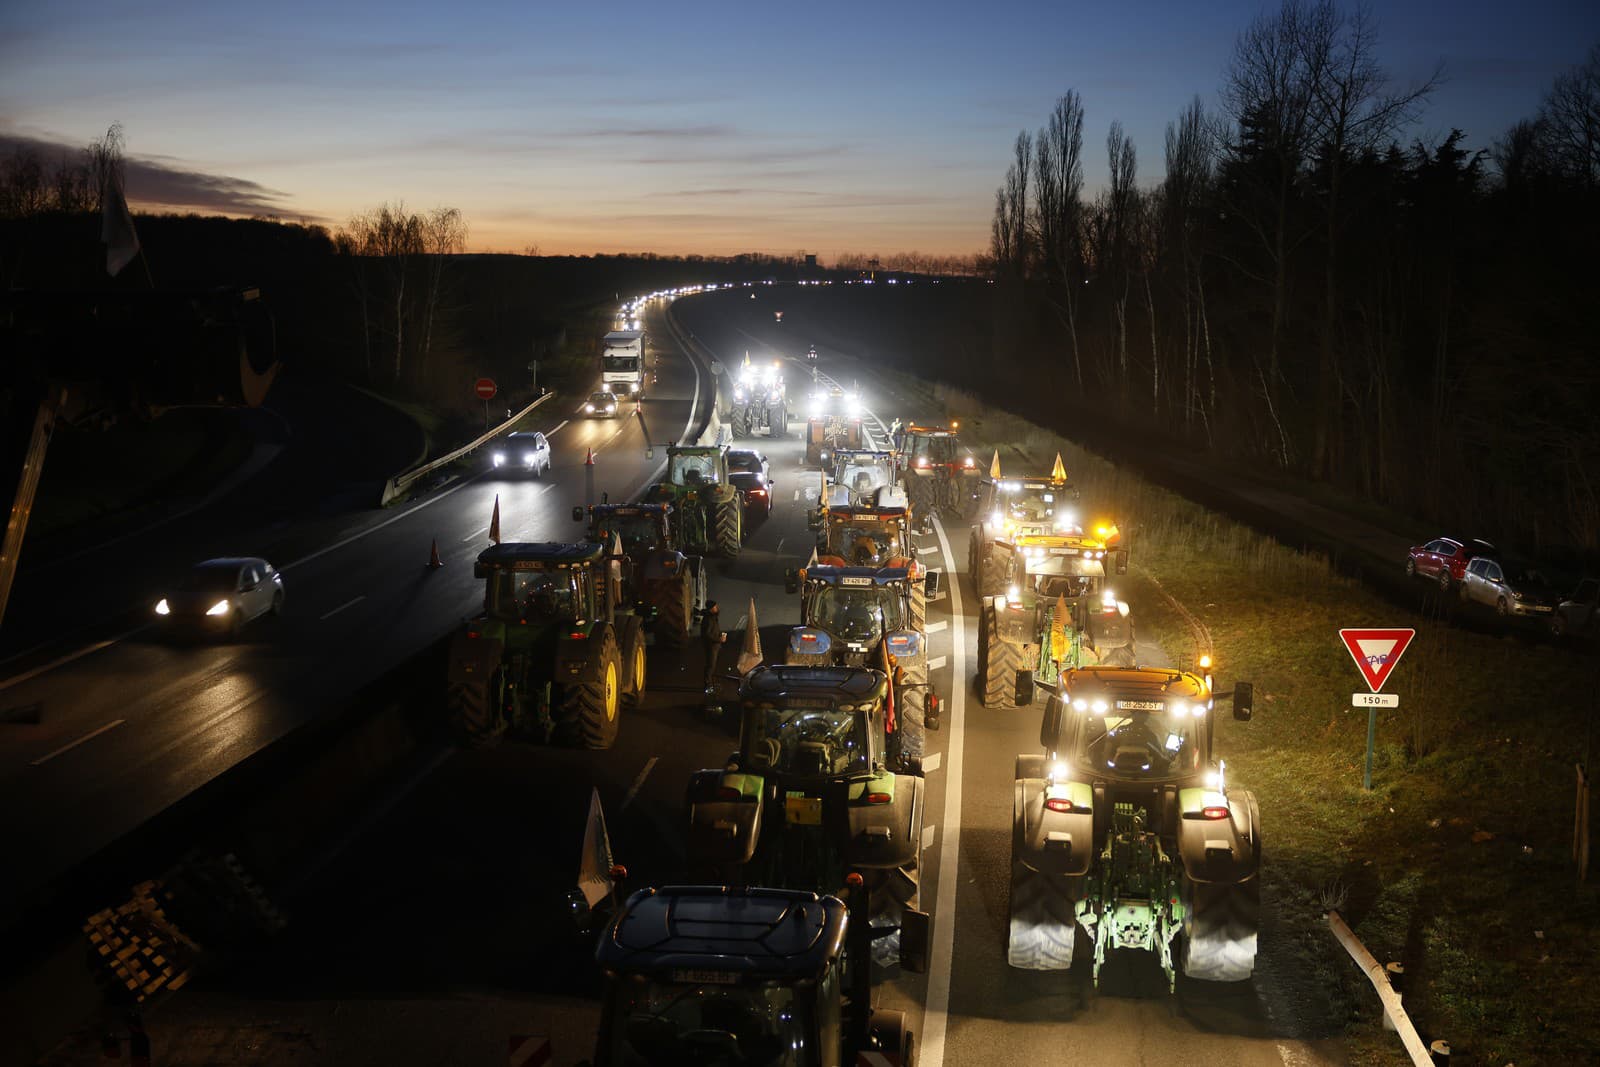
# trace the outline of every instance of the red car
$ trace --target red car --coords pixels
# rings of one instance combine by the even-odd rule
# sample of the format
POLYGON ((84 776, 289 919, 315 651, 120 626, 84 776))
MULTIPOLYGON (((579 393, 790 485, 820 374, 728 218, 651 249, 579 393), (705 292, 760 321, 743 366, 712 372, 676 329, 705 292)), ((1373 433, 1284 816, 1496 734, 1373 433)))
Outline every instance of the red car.
POLYGON ((1405 571, 1408 577, 1421 576, 1438 582, 1442 590, 1448 591, 1463 578, 1468 563, 1472 558, 1483 557, 1499 560, 1499 550, 1491 543, 1480 539, 1443 537, 1409 549, 1405 563, 1405 571))

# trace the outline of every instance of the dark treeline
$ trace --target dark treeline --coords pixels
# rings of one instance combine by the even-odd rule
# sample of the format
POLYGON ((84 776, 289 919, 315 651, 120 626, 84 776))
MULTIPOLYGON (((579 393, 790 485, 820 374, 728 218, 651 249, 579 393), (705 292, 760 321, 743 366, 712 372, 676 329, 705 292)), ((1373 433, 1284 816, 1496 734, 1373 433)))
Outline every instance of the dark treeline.
POLYGON ((1083 105, 1075 91, 1062 97, 1040 131, 1021 133, 995 203, 991 251, 995 276, 994 343, 998 357, 1048 381, 1071 405, 1232 457, 1317 479, 1438 522, 1507 537, 1532 549, 1600 547, 1600 369, 1596 328, 1600 323, 1600 45, 1581 66, 1556 78, 1537 114, 1507 131, 1491 150, 1469 150, 1459 129, 1433 144, 1407 139, 1434 82, 1398 91, 1375 62, 1376 28, 1366 13, 1292 0, 1242 33, 1224 77, 1221 114, 1208 114, 1197 97, 1166 129, 1163 180, 1141 188, 1134 145, 1115 121, 1105 139, 1110 181, 1092 200, 1083 195, 1083 105))

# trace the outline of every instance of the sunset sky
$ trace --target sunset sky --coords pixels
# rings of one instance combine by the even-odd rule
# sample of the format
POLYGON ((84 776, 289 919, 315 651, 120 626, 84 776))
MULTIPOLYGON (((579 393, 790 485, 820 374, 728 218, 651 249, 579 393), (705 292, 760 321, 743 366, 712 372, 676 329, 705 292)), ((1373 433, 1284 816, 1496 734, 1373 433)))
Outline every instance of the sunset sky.
MULTIPOLYGON (((475 251, 722 253, 754 251, 971 253, 986 246, 993 195, 1018 129, 1038 127, 1061 91, 1076 87, 1085 100, 1087 177, 1092 188, 1103 176, 1105 127, 1119 117, 1138 145, 1141 182, 1160 179, 1163 128, 1194 93, 1213 104, 1235 38, 1263 6, 1234 0, 1100 3, 566 3, 120 3, 0 2, 0 140, 81 146, 120 120, 132 160, 128 192, 136 210, 256 213, 335 224, 384 200, 463 209, 475 251)), ((1431 2, 1377 3, 1384 59, 1400 87, 1444 63, 1448 76, 1413 135, 1432 140, 1459 125, 1473 147, 1487 147, 1512 122, 1531 113, 1554 74, 1579 62, 1600 36, 1600 4, 1431 2)))

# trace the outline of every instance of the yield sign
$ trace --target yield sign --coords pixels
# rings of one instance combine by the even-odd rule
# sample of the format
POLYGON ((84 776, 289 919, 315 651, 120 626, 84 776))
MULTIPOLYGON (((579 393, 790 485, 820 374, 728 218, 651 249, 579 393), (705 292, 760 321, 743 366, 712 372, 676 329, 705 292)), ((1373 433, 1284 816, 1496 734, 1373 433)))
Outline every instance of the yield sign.
POLYGON ((1414 629, 1395 628, 1391 629, 1340 629, 1339 634, 1373 693, 1379 692, 1416 633, 1414 629))

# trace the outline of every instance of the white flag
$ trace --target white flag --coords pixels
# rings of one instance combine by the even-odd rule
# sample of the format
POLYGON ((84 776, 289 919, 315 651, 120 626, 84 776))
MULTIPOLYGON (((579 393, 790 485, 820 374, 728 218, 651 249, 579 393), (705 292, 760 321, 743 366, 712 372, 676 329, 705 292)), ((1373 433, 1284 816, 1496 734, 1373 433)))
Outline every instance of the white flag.
POLYGON ((614 891, 614 883, 611 876, 613 858, 597 788, 593 789, 586 828, 578 878, 578 887, 591 908, 596 907, 614 891))
POLYGON ((107 250, 107 270, 110 275, 115 276, 137 257, 140 247, 120 179, 115 175, 110 175, 107 180, 102 197, 103 218, 101 239, 107 250))

